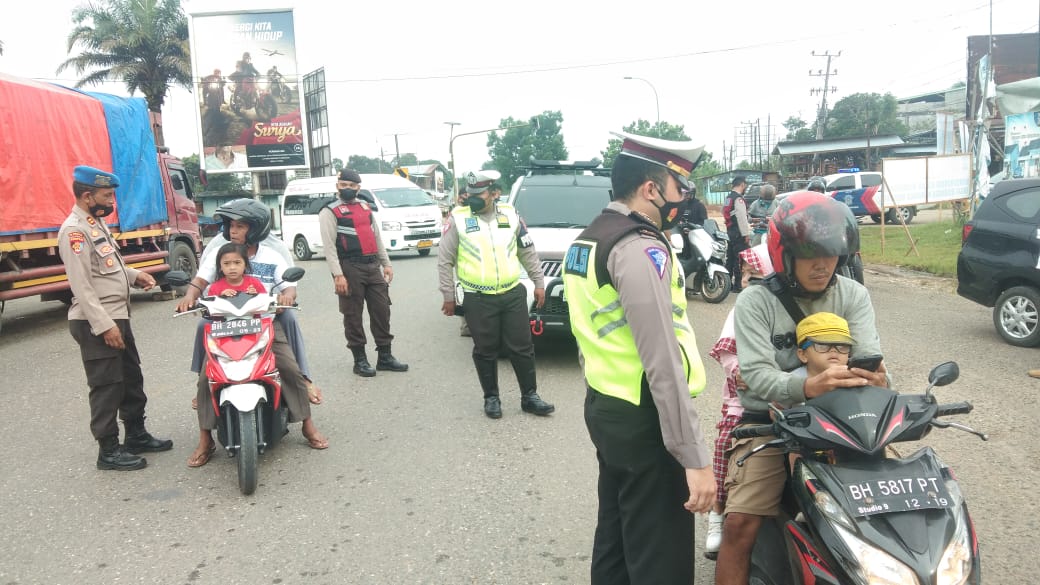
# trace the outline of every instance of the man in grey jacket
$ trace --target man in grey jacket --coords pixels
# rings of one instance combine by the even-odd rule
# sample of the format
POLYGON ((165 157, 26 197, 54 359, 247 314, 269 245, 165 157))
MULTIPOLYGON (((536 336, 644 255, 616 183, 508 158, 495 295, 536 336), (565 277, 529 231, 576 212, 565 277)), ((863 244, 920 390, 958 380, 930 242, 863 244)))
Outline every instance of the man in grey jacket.
MULTIPOLYGON (((889 383, 883 361, 876 372, 836 365, 808 379, 788 373, 800 365, 796 350, 796 311, 807 315, 823 311, 843 316, 856 343, 852 357, 882 353, 870 296, 864 286, 835 272, 858 247, 858 229, 846 205, 817 193, 803 192, 788 196, 778 206, 769 228, 769 252, 776 274, 738 297, 735 309, 735 330, 740 373, 749 388, 740 395, 745 410, 741 424, 769 424, 769 404, 785 408, 836 389, 871 385, 887 387, 889 383)), ((762 518, 777 515, 786 475, 782 449, 767 449, 747 459, 743 466, 730 465, 725 485, 729 492, 726 508, 722 544, 717 558, 716 585, 747 584, 750 556, 762 518)), ((769 438, 733 440, 726 454, 732 462, 769 438)))

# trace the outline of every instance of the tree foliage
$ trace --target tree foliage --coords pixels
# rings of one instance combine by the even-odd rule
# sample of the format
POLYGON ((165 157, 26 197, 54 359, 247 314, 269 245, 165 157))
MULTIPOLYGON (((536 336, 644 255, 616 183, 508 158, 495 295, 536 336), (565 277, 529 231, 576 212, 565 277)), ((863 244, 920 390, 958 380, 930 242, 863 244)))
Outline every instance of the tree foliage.
POLYGON ((871 135, 905 135, 907 131, 905 124, 898 119, 896 98, 890 93, 882 95, 875 93, 857 93, 845 97, 838 101, 828 115, 825 137, 830 138, 871 135))
MULTIPOLYGON (((191 91, 192 85, 187 19, 178 0, 97 0, 75 8, 72 12, 72 20, 76 27, 67 36, 67 51, 71 55, 78 46, 80 53, 67 59, 57 69, 58 73, 71 68, 78 76, 86 73, 75 86, 95 85, 106 80, 122 80, 132 96, 137 90, 143 94, 151 111, 161 113, 167 93, 172 85, 179 85, 191 91)), ((161 134, 158 142, 164 143, 161 134)))
POLYGON ((346 165, 347 167, 355 170, 360 173, 389 173, 392 169, 390 165, 377 158, 372 158, 361 155, 351 155, 348 159, 346 165))
POLYGON ((337 173, 344 168, 344 163, 342 159, 333 157, 332 161, 332 165, 334 169, 337 173))
POLYGON ((795 116, 791 116, 781 124, 788 131, 785 140, 792 141, 808 141, 815 140, 816 136, 816 123, 814 122, 811 126, 806 122, 800 118, 795 116))
POLYGON ((499 171, 502 176, 502 187, 507 190, 518 177, 522 175, 531 158, 546 160, 567 160, 568 154, 561 131, 563 117, 561 111, 546 111, 525 121, 517 120, 511 117, 500 120, 500 128, 527 122, 527 125, 506 130, 500 135, 497 131, 489 133, 487 142, 488 152, 491 159, 482 166, 499 171))
POLYGON ((724 166, 719 162, 715 160, 712 153, 708 151, 704 151, 698 163, 691 174, 691 178, 695 178, 713 175, 721 173, 725 171, 724 166))
MULTIPOLYGON (((684 141, 691 140, 686 134, 682 125, 673 125, 663 121, 652 124, 646 120, 640 119, 622 128, 624 132, 642 136, 671 140, 684 141)), ((621 150, 622 140, 617 138, 613 138, 608 141, 606 150, 602 151, 604 168, 612 167, 614 160, 621 150)))

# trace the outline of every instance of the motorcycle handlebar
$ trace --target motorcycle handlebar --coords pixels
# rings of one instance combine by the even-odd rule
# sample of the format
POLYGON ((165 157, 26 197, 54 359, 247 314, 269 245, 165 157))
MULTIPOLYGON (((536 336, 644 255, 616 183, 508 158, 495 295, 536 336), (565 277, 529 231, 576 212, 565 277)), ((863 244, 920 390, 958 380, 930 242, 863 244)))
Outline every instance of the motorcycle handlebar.
POLYGON ((973 411, 973 405, 969 402, 963 402, 938 405, 937 410, 936 417, 947 416, 961 414, 967 414, 973 411))
POLYGON ((733 438, 738 439, 771 436, 776 435, 772 423, 767 425, 758 425, 736 428, 732 433, 733 438))

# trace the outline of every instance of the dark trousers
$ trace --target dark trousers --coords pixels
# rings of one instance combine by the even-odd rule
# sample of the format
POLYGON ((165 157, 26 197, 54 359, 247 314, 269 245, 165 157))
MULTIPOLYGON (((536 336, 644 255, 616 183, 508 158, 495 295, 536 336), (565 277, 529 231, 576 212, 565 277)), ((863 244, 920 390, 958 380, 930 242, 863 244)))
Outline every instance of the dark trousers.
POLYGON ((499 395, 497 376, 497 360, 503 348, 508 352, 521 392, 526 393, 537 391, 534 354, 525 286, 519 285, 504 293, 497 295, 466 292, 463 303, 465 307, 464 317, 469 328, 474 344, 472 356, 481 386, 485 397, 499 395))
POLYGON ((727 268, 734 282, 733 287, 738 290, 741 286, 742 277, 741 272, 741 261, 738 254, 749 247, 745 240, 744 236, 740 235, 739 231, 728 231, 729 240, 727 258, 727 268))
POLYGON ((372 336, 377 347, 390 345, 393 339, 390 330, 390 307, 391 303, 388 291, 388 285, 383 276, 382 268, 378 262, 364 263, 356 263, 346 260, 340 260, 340 264, 348 283, 348 295, 339 297, 339 309, 343 316, 344 330, 348 348, 365 347, 367 341, 363 321, 363 311, 367 302, 372 336))
MULTIPOLYGON (((281 324, 275 319, 273 327, 275 333, 272 348, 275 358, 275 363, 280 375, 282 387, 282 397, 289 411, 289 422, 300 422, 311 417, 310 404, 307 394, 306 381, 296 361, 281 324)), ((200 430, 213 430, 217 426, 218 418, 213 406, 208 378, 203 367, 199 375, 197 387, 197 412, 200 430)))
POLYGON ((147 401, 143 386, 143 376, 140 366, 140 358, 128 319, 115 320, 126 346, 122 351, 106 345, 102 336, 92 334, 87 320, 70 320, 70 332, 79 345, 89 388, 89 402, 91 413, 90 429, 95 439, 119 436, 117 416, 125 422, 143 418, 147 401))
POLYGON ((590 437, 597 450, 599 466, 598 492, 599 506, 591 566, 591 585, 691 584, 694 577, 694 517, 682 507, 689 494, 684 469, 664 447, 657 410, 649 393, 644 391, 640 406, 588 389, 585 403, 585 418, 590 437))

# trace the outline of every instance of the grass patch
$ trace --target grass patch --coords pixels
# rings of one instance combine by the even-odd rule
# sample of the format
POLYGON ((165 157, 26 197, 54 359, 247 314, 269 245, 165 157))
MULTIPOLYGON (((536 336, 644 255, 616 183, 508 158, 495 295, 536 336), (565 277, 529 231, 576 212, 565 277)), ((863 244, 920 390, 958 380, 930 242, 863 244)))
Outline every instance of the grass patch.
POLYGON ((961 225, 952 219, 936 223, 909 225, 910 233, 916 243, 920 256, 915 255, 912 250, 903 227, 899 225, 886 225, 884 254, 881 250, 881 225, 863 224, 860 230, 862 259, 868 264, 881 264, 900 267, 927 272, 940 276, 955 277, 957 257, 961 249, 961 225))

